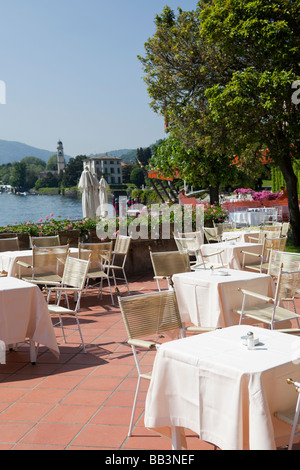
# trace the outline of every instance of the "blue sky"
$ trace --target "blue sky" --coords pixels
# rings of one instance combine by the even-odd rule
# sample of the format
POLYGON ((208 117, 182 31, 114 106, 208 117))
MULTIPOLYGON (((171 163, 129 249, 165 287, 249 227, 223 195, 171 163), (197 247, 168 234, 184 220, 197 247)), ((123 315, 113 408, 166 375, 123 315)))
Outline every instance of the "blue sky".
POLYGON ((6 104, 0 104, 0 139, 20 142, 40 148, 55 151, 58 138, 63 141, 65 153, 72 156, 104 152, 119 149, 145 147, 165 136, 162 118, 151 110, 142 68, 137 55, 144 55, 144 44, 155 31, 154 18, 167 4, 176 11, 178 6, 185 10, 196 9, 197 0, 4 0, 0 0, 1 27, 0 32, 0 80, 6 83, 6 104))

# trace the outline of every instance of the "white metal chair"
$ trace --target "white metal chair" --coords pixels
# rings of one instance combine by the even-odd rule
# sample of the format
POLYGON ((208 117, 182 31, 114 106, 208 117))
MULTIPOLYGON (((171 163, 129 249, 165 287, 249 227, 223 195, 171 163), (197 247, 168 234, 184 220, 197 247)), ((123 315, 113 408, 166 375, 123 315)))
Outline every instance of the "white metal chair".
POLYGON ((273 298, 244 289, 239 289, 243 294, 242 308, 234 311, 240 315, 240 324, 244 321, 242 320, 249 318, 258 322, 267 323, 273 330, 276 323, 293 320, 295 318, 299 329, 300 327, 299 321, 300 315, 297 314, 295 307, 294 300, 295 295, 299 292, 300 278, 300 271, 283 271, 281 266, 277 282, 275 294, 273 298), (294 312, 281 306, 282 302, 291 302, 293 303, 294 308, 294 312), (257 302, 256 305, 250 306, 246 305, 246 301, 247 297, 255 298, 257 302))
POLYGON ((222 226, 217 226, 217 227, 210 228, 212 227, 204 227, 204 234, 206 239, 208 243, 217 242, 221 242, 222 240, 223 229, 222 226))
POLYGON ((179 312, 176 296, 174 290, 167 290, 148 294, 129 296, 123 298, 117 297, 126 328, 128 337, 127 343, 131 346, 138 374, 138 378, 130 423, 128 435, 131 435, 140 385, 142 379, 151 380, 151 372, 142 372, 140 362, 138 356, 138 350, 141 348, 148 351, 155 350, 159 347, 158 342, 161 336, 168 332, 173 331, 177 332, 183 339, 186 330, 195 333, 202 333, 214 330, 216 328, 206 328, 196 327, 183 328, 179 312))
MULTIPOLYGON (((11 251, 19 251, 19 241, 18 237, 14 237, 10 238, 1 238, 0 241, 0 252, 11 251)), ((3 270, 0 274, 0 277, 5 277, 7 276, 7 272, 3 270)))
POLYGON ((69 252, 69 245, 63 245, 65 246, 42 247, 32 246, 32 265, 20 260, 15 261, 19 266, 19 278, 32 283, 46 285, 60 285, 66 259, 69 252), (21 275, 21 268, 25 268, 29 271, 29 275, 21 275))
POLYGON ((52 236, 32 237, 30 237, 30 245, 31 249, 33 246, 43 247, 60 246, 60 239, 59 235, 52 235, 52 236))
POLYGON ((161 290, 159 281, 163 280, 167 281, 169 288, 170 286, 170 280, 174 274, 186 272, 191 272, 189 255, 187 251, 182 252, 178 251, 162 252, 154 252, 150 251, 150 256, 153 268, 154 274, 154 278, 157 282, 158 290, 161 290))
POLYGON ((300 434, 300 424, 299 418, 300 410, 300 383, 295 381, 291 379, 287 379, 287 383, 290 385, 291 383, 295 388, 295 389, 298 394, 298 396, 295 410, 291 410, 276 412, 275 415, 277 418, 292 426, 292 429, 288 446, 288 450, 292 450, 294 438, 300 434), (298 431, 295 430, 299 429, 298 431))
POLYGON ((174 233, 174 239, 176 244, 179 251, 188 251, 191 259, 191 265, 197 263, 197 258, 198 252, 204 242, 204 231, 196 231, 194 232, 183 232, 176 235, 174 233))
POLYGON ((110 270, 112 271, 115 287, 117 286, 116 280, 124 280, 127 287, 129 293, 130 291, 129 286, 127 278, 125 271, 125 265, 131 241, 131 237, 118 234, 114 248, 112 252, 112 258, 110 266, 110 270), (123 278, 116 277, 116 272, 122 272, 123 278))
POLYGON ((66 260, 65 266, 62 279, 61 286, 57 287, 47 287, 49 300, 51 293, 57 294, 57 302, 53 304, 48 303, 48 308, 50 315, 58 315, 59 321, 53 325, 55 326, 59 325, 61 327, 64 340, 66 343, 65 329, 76 329, 73 327, 63 325, 62 316, 71 316, 75 317, 77 328, 79 332, 84 352, 86 352, 85 346, 79 320, 78 315, 82 293, 85 287, 86 280, 89 267, 89 260, 85 260, 74 258, 68 256, 66 260), (74 309, 70 308, 69 302, 67 308, 60 305, 62 292, 66 294, 70 293, 74 293, 75 307, 74 309))
POLYGON ((269 236, 265 235, 263 238, 263 243, 262 252, 260 253, 247 252, 246 250, 240 250, 243 255, 242 268, 257 271, 261 273, 267 271, 269 267, 269 261, 271 250, 281 251, 284 252, 287 240, 287 237, 277 237, 277 232, 268 232, 269 236), (255 261, 252 263, 248 262, 250 257, 255 261), (246 265, 246 255, 248 260, 246 265), (270 236, 271 233, 275 236, 270 236))
POLYGON ((19 251, 20 247, 19 246, 19 241, 18 237, 12 237, 10 238, 0 238, 0 252, 11 251, 19 251))
POLYGON ((110 268, 112 256, 112 242, 106 242, 102 243, 79 243, 79 259, 90 259, 90 266, 87 275, 86 286, 86 290, 89 284, 90 279, 100 279, 99 288, 99 292, 98 297, 101 293, 101 298, 102 298, 103 288, 103 281, 106 280, 108 284, 112 302, 114 305, 114 299, 111 287, 109 275, 110 268))
POLYGON ((223 250, 216 250, 215 252, 204 255, 200 245, 199 247, 197 238, 180 238, 173 236, 179 251, 184 252, 188 252, 190 256, 192 254, 195 256, 196 260, 195 262, 191 261, 191 270, 204 269, 217 269, 225 267, 222 257, 223 250), (211 258, 217 255, 218 262, 212 261, 211 258))

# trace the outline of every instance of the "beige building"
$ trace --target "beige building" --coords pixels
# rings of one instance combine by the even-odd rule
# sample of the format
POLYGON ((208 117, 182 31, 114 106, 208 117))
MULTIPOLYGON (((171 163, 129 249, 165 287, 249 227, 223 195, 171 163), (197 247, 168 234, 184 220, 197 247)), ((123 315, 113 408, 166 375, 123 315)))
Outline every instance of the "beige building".
POLYGON ((122 184, 122 168, 121 164, 122 162, 121 158, 104 155, 92 157, 86 159, 83 163, 83 168, 88 167, 91 172, 97 175, 99 180, 103 175, 106 180, 108 184, 122 184))

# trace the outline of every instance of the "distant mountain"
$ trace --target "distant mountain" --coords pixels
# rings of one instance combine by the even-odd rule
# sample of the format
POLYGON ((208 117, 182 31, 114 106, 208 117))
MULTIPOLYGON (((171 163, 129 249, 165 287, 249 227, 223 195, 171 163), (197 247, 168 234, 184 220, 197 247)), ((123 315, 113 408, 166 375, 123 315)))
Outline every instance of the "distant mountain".
POLYGON ((19 142, 0 140, 0 165, 4 164, 17 162, 21 160, 25 157, 32 156, 39 158, 47 162, 52 155, 56 153, 56 150, 50 151, 37 148, 19 142))

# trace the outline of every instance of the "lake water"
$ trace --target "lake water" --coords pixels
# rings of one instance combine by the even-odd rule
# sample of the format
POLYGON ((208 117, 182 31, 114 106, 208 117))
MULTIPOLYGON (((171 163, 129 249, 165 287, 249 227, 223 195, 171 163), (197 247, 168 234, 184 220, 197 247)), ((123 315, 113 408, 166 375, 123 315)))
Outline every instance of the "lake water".
POLYGON ((70 217, 71 221, 77 218, 82 219, 83 215, 81 198, 77 198, 65 197, 57 195, 52 196, 44 195, 17 195, 9 193, 0 193, 0 226, 13 225, 16 223, 20 223, 29 221, 33 222, 37 222, 41 219, 45 219, 45 217, 54 214, 53 218, 56 219, 59 217, 64 218, 70 217))

